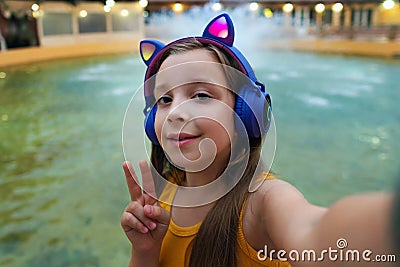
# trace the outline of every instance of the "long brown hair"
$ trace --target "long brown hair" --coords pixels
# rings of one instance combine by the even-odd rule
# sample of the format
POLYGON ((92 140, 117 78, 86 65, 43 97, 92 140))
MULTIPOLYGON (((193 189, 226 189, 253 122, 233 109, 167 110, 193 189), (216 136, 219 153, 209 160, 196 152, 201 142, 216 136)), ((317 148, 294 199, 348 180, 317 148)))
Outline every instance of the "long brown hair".
MULTIPOLYGON (((237 233, 241 208, 247 196, 249 185, 256 172, 260 157, 262 139, 261 138, 250 138, 248 152, 248 162, 242 177, 233 189, 217 201, 213 207, 206 216, 192 245, 192 249, 188 265, 191 267, 200 267, 211 266, 216 267, 237 266, 236 249, 237 251, 237 233)), ((203 44, 194 38, 181 43, 179 43, 167 49, 158 62, 158 67, 170 55, 183 53, 195 49, 205 49, 211 52, 219 62, 239 70, 240 69, 238 63, 221 50, 210 44, 203 44)), ((181 185, 186 181, 185 172, 177 168, 167 159, 161 146, 152 144, 152 148, 151 161, 156 171, 164 177, 174 183, 181 185)))

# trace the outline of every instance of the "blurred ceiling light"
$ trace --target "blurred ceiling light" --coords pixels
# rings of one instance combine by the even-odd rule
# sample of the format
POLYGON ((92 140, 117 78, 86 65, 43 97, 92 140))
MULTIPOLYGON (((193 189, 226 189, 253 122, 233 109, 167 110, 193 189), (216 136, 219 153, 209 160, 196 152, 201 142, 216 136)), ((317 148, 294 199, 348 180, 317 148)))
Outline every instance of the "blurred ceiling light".
POLYGON ((172 8, 174 12, 179 13, 181 13, 183 10, 183 5, 180 3, 176 3, 172 6, 174 7, 172 8))
POLYGON ((33 11, 38 11, 40 8, 38 4, 37 3, 33 3, 35 4, 32 4, 31 9, 33 11))
POLYGON ((86 10, 82 10, 79 12, 79 16, 83 18, 87 17, 88 14, 86 10))
POLYGON ((289 13, 292 12, 294 8, 293 4, 289 3, 287 3, 283 6, 283 10, 285 13, 289 13))
POLYGON ((110 7, 114 7, 115 5, 115 1, 113 0, 106 0, 106 5, 110 7))
POLYGON ((111 7, 106 5, 103 7, 103 8, 106 13, 110 12, 111 11, 111 7))
POLYGON ((391 9, 394 8, 395 4, 396 3, 392 0, 385 0, 382 4, 383 8, 389 10, 387 9, 391 9))
POLYGON ((139 0, 139 6, 143 8, 144 8, 148 6, 148 0, 139 0))
POLYGON ((319 4, 315 5, 315 10, 317 13, 321 13, 325 11, 325 5, 321 3, 317 3, 319 4))
POLYGON ((122 9, 120 13, 122 15, 120 16, 127 17, 129 15, 129 11, 126 9, 122 9))
POLYGON ((214 3, 213 3, 211 7, 212 9, 212 10, 216 11, 220 11, 222 8, 222 4, 218 2, 214 3))
POLYGON ((343 4, 339 2, 335 3, 332 7, 332 11, 338 13, 342 11, 343 9, 343 4))
POLYGON ((253 2, 249 4, 249 10, 252 11, 257 11, 259 7, 259 4, 257 2, 253 2))

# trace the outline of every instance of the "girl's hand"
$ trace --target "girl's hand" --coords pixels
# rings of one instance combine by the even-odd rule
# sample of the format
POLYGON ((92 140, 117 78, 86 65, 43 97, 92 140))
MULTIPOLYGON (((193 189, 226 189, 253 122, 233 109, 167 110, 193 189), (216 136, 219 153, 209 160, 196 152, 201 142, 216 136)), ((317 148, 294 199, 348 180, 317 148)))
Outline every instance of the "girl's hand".
POLYGON ((142 176, 143 186, 148 191, 143 193, 140 187, 137 183, 138 179, 130 162, 124 162, 123 166, 130 195, 131 201, 126 207, 121 218, 121 225, 126 235, 132 244, 132 249, 138 252, 143 252, 160 251, 162 241, 167 231, 170 219, 170 213, 161 207, 160 207, 156 199, 151 196, 155 196, 154 184, 151 172, 147 162, 143 160, 139 162, 139 165, 142 176))

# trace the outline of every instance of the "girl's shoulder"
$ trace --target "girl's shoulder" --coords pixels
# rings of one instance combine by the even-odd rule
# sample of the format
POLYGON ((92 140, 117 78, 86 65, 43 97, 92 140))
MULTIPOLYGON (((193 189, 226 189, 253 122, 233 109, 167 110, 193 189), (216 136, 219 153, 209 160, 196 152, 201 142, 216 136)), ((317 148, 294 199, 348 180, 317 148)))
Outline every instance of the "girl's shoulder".
POLYGON ((252 246, 254 248, 260 249, 267 244, 268 248, 275 249, 274 244, 278 244, 276 238, 281 237, 281 234, 284 234, 284 227, 281 225, 287 225, 288 221, 293 219, 292 214, 291 216, 294 207, 301 207, 304 202, 304 197, 296 188, 289 183, 283 180, 278 178, 273 174, 264 175, 264 179, 261 185, 253 192, 249 194, 244 206, 243 229, 246 239, 252 246))
POLYGON ((250 246, 256 250, 262 249, 266 244, 270 247, 273 243, 270 236, 266 230, 264 223, 264 215, 270 212, 270 208, 265 206, 266 199, 274 189, 285 185, 287 183, 280 179, 274 174, 270 172, 265 172, 252 181, 253 186, 255 185, 254 189, 249 188, 250 192, 243 206, 242 224, 243 232, 245 239, 250 246))
MULTIPOLYGON (((278 217, 287 211, 292 209, 291 207, 302 205, 307 202, 301 192, 295 187, 288 182, 279 178, 272 173, 264 173, 263 177, 264 177, 263 181, 256 190, 250 193, 246 202, 246 209, 252 211, 251 220, 260 221, 264 221, 266 216, 278 217)), ((249 215, 247 219, 251 219, 249 215)))
POLYGON ((255 190, 251 190, 251 198, 258 198, 262 197, 263 198, 267 197, 268 198, 276 196, 281 196, 282 193, 287 194, 292 194, 301 195, 301 193, 292 185, 286 181, 279 178, 273 173, 269 172, 263 172, 260 176, 256 181, 258 181, 258 185, 255 190))
POLYGON ((276 176, 277 175, 271 172, 263 172, 259 177, 252 182, 253 186, 253 188, 249 187, 250 194, 250 198, 262 198, 266 197, 266 194, 271 194, 271 191, 278 191, 287 189, 294 188, 292 185, 276 176))

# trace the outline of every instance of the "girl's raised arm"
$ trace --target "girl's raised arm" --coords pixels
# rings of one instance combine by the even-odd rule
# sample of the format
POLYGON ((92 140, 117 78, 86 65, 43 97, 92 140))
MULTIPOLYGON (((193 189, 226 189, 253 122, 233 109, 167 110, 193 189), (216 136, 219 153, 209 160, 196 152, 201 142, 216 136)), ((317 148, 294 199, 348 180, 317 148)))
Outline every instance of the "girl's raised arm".
MULTIPOLYGON (((389 193, 372 193, 349 196, 338 201, 326 209, 309 204, 300 192, 288 183, 278 180, 266 182, 261 189, 262 206, 259 213, 265 229, 274 245, 276 250, 282 249, 281 254, 295 266, 395 266, 394 260, 400 261, 393 244, 392 219, 394 195, 389 193)), ((279 255, 275 251, 275 256, 279 255)))

